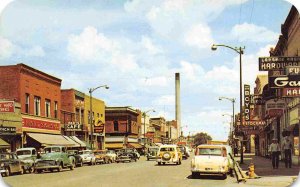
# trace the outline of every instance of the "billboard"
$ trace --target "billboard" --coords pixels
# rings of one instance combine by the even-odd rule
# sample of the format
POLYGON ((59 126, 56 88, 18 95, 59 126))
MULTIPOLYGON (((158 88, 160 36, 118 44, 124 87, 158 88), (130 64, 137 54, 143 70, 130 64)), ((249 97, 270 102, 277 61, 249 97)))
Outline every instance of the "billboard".
POLYGON ((300 66, 300 57, 298 56, 294 57, 259 57, 259 71, 279 70, 283 70, 288 66, 300 66))

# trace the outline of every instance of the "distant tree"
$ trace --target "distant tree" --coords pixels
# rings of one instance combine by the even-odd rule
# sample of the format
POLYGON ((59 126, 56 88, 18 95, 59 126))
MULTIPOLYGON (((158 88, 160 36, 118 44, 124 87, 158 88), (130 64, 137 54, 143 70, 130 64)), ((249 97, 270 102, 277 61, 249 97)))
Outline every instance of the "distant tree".
POLYGON ((212 137, 206 133, 200 132, 201 133, 197 133, 194 137, 194 144, 197 146, 202 144, 206 144, 208 140, 212 140, 212 137))

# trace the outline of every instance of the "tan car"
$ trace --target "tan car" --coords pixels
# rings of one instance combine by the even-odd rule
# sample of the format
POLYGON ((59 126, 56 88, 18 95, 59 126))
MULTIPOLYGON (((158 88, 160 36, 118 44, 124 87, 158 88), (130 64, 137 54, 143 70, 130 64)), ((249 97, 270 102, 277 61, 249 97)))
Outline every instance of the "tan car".
POLYGON ((198 145, 195 151, 195 156, 192 160, 191 163, 191 167, 192 177, 194 178, 198 176, 199 174, 222 175, 224 179, 227 177, 227 174, 229 170, 229 160, 227 156, 227 153, 226 146, 222 145, 198 145))
POLYGON ((158 156, 157 161, 158 165, 169 163, 174 163, 178 165, 180 165, 182 161, 182 154, 178 146, 176 145, 161 145, 159 148, 157 155, 158 156))

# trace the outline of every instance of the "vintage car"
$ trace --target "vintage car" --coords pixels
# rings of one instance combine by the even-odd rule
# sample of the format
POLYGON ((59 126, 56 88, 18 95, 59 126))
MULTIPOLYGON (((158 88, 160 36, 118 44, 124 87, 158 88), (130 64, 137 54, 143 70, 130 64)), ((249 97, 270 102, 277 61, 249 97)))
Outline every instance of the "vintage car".
POLYGON ((107 163, 111 163, 114 161, 107 155, 107 151, 105 150, 96 150, 95 149, 94 154, 96 158, 96 164, 98 163, 102 164, 104 163, 109 164, 107 163))
POLYGON ((83 160, 81 156, 79 155, 79 151, 77 150, 67 150, 67 152, 69 156, 73 156, 75 159, 75 166, 78 167, 78 166, 81 167, 83 166, 83 160))
POLYGON ((155 159, 155 160, 159 157, 157 155, 159 147, 155 146, 156 147, 149 147, 147 152, 147 156, 146 154, 147 158, 148 162, 150 159, 155 159))
POLYGON ((224 179, 227 177, 227 174, 229 170, 228 167, 228 159, 227 155, 226 146, 222 145, 202 145, 204 144, 197 146, 196 150, 195 151, 195 157, 192 159, 191 163, 191 167, 192 177, 196 177, 202 174, 218 175, 222 175, 224 179))
POLYGON ((182 154, 182 156, 184 159, 188 159, 189 155, 190 156, 188 151, 186 147, 184 146, 179 146, 180 150, 182 154))
POLYGON ((0 153, 0 172, 2 177, 12 175, 10 174, 16 173, 23 174, 25 169, 24 170, 24 165, 23 163, 18 157, 15 153, 0 153))
POLYGON ((182 154, 178 146, 176 145, 161 145, 159 148, 158 152, 158 156, 157 161, 158 165, 169 163, 177 163, 175 164, 180 165, 182 160, 182 154))
POLYGON ((36 160, 35 167, 35 171, 38 173, 40 173, 46 170, 48 170, 51 172, 52 172, 56 169, 58 172, 62 171, 63 168, 70 168, 70 170, 73 170, 75 166, 75 160, 74 156, 71 156, 67 153, 66 148, 67 147, 61 146, 50 146, 44 148, 44 153, 41 157, 41 158, 36 160))
POLYGON ((126 148, 125 149, 121 149, 117 150, 116 155, 117 153, 116 161, 117 163, 122 162, 128 162, 135 161, 135 163, 138 159, 137 153, 136 155, 133 150, 134 149, 130 149, 126 148))
POLYGON ((80 155, 83 161, 83 164, 89 163, 87 164, 91 165, 95 165, 96 163, 96 158, 92 150, 81 150, 83 151, 79 151, 79 155, 80 155))
POLYGON ((107 153, 107 157, 108 155, 112 161, 113 162, 117 161, 116 160, 117 155, 115 151, 113 150, 107 150, 106 155, 107 153))
POLYGON ((34 172, 35 165, 35 162, 37 158, 37 152, 35 148, 31 147, 26 147, 28 148, 21 148, 16 150, 16 153, 18 157, 24 164, 25 171, 29 171, 27 172, 32 173, 34 172))

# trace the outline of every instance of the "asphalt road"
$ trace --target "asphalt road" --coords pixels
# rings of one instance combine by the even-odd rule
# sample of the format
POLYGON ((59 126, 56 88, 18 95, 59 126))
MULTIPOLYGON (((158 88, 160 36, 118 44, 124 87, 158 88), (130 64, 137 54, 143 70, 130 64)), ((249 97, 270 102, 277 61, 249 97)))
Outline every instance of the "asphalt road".
POLYGON ((48 172, 40 174, 32 174, 16 175, 2 178, 5 182, 7 184, 14 187, 42 187, 46 186, 53 187, 64 186, 71 187, 114 186, 139 186, 137 187, 146 186, 163 186, 161 187, 170 186, 197 186, 210 187, 239 186, 236 182, 235 178, 228 176, 225 180, 220 177, 213 176, 211 177, 205 176, 200 178, 194 179, 191 178, 190 165, 190 159, 184 160, 181 165, 164 165, 158 166, 155 161, 147 161, 143 156, 139 161, 128 163, 117 163, 102 165, 78 167, 71 171, 68 169, 64 169, 63 172, 58 172, 50 173, 48 172))

